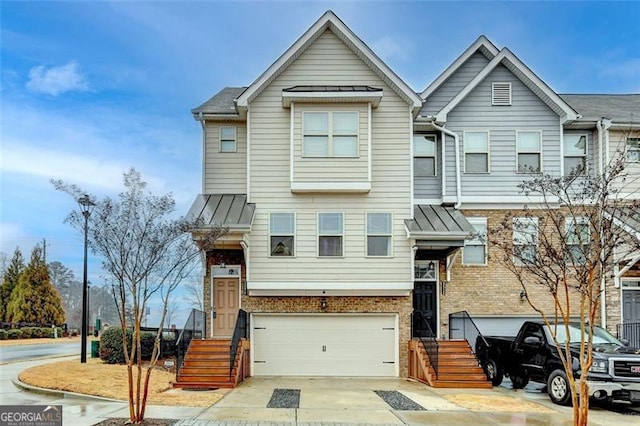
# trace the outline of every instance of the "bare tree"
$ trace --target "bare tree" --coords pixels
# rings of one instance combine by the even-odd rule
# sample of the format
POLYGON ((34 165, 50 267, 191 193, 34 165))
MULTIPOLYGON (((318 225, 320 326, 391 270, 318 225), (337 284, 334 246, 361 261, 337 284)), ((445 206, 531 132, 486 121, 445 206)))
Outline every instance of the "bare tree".
POLYGON ((204 311, 202 278, 192 275, 187 280, 184 285, 185 294, 184 299, 192 308, 204 311))
MULTIPOLYGON (((108 197, 101 201, 93 200, 96 206, 90 217, 89 228, 89 243, 92 251, 101 256, 103 269, 110 275, 123 331, 130 326, 133 330, 133 343, 131 347, 127 345, 126 332, 123 332, 123 344, 129 384, 129 407, 130 421, 136 425, 144 420, 150 377, 159 356, 161 329, 166 317, 171 294, 185 277, 189 275, 199 258, 199 251, 188 233, 199 224, 183 218, 171 219, 175 209, 175 203, 171 194, 156 196, 146 191, 146 183, 135 169, 131 169, 124 174, 124 190, 115 200, 108 197), (151 297, 162 299, 162 312, 158 331, 150 363, 143 368, 141 354, 141 323, 151 297), (131 306, 133 314, 133 324, 129 324, 127 316, 127 306, 131 306)), ((68 193, 78 199, 84 192, 77 186, 60 181, 52 181, 55 188, 68 193)), ((201 247, 207 247, 226 231, 214 226, 206 232, 200 242, 201 247)), ((70 224, 78 229, 83 229, 84 217, 75 210, 67 219, 70 224)))
POLYGON ((614 265, 629 253, 640 250, 640 241, 621 226, 640 206, 639 201, 623 197, 630 185, 637 185, 638 177, 626 172, 625 154, 619 151, 602 175, 584 174, 582 168, 574 169, 566 176, 537 175, 519 185, 524 195, 540 197, 541 203, 537 208, 526 208, 520 215, 506 214, 500 224, 490 229, 490 241, 500 254, 499 261, 514 275, 521 286, 528 303, 542 318, 552 335, 564 366, 564 377, 570 388, 575 425, 587 425, 589 397, 579 398, 579 395, 588 395, 587 373, 574 377, 576 369, 588 373, 593 361, 593 329, 599 318, 601 297, 606 281, 614 279, 614 265), (581 334, 577 360, 571 354, 569 336, 569 323, 579 318, 581 334))
POLYGON ((174 320, 176 314, 179 307, 178 300, 174 298, 172 298, 168 303, 167 305, 164 328, 171 328, 172 321, 174 320))

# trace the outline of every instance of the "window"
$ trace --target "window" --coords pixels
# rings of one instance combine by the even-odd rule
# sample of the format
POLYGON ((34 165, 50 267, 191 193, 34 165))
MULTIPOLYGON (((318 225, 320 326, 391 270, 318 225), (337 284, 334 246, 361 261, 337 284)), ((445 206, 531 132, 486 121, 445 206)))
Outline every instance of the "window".
POLYGON ((318 213, 318 255, 321 257, 338 257, 343 256, 343 235, 344 231, 343 222, 343 213, 318 213))
POLYGON ((464 133, 465 170, 466 173, 489 173, 489 131, 472 131, 464 133))
POLYGON ((295 213, 271 213, 269 226, 270 236, 270 256, 294 256, 295 250, 295 213))
POLYGON ((358 157, 358 112, 303 112, 303 156, 308 157, 358 157))
POLYGON ((515 263, 521 265, 534 263, 537 256, 538 232, 538 219, 531 217, 521 217, 519 218, 514 218, 512 223, 513 229, 513 241, 514 259, 515 263))
POLYGON ((436 139, 435 135, 415 135, 413 139, 414 143, 414 175, 419 177, 432 176, 436 176, 436 139))
POLYGON ((492 83, 492 105, 499 106, 507 106, 511 105, 512 101, 511 92, 511 83, 505 82, 507 83, 492 83))
POLYGON ((220 141, 219 152, 236 152, 236 127, 220 127, 220 141))
POLYGON ((517 169, 518 173, 537 173, 541 172, 541 132, 537 131, 517 131, 516 136, 517 164, 517 169))
POLYGON ((590 241, 590 232, 588 219, 585 217, 569 217, 565 219, 565 235, 567 247, 567 263, 583 264, 586 262, 590 241))
POLYGON ((626 139, 626 149, 627 155, 626 157, 628 162, 633 162, 640 163, 640 138, 636 137, 630 137, 626 139))
POLYGON ((392 226, 392 215, 389 213, 367 213, 367 256, 391 256, 392 226))
POLYGON ((567 175, 571 173, 576 174, 584 174, 586 170, 587 139, 587 135, 569 134, 564 134, 564 173, 567 175))
POLYGON ((475 228, 475 232, 471 239, 466 240, 463 250, 463 265, 486 265, 486 256, 487 218, 469 218, 468 220, 471 225, 475 228))

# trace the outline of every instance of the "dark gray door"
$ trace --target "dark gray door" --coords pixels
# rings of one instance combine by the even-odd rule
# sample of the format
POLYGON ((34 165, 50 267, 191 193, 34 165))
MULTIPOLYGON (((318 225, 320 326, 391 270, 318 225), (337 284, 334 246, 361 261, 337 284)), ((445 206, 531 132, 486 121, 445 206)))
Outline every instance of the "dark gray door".
POLYGON ((413 296, 413 337, 435 337, 436 329, 436 282, 415 282, 413 296))
POLYGON ((640 290, 623 290, 623 323, 627 324, 630 323, 640 323, 640 290))

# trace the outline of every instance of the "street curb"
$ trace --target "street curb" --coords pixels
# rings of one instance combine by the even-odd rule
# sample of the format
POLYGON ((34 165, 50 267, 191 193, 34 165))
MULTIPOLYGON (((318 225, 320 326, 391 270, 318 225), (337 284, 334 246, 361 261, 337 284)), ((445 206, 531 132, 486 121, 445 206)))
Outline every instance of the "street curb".
POLYGON ((114 399, 91 395, 83 394, 67 391, 48 389, 27 384, 18 380, 11 380, 14 385, 18 388, 28 392, 49 396, 61 398, 69 398, 100 401, 107 402, 114 402, 127 404, 127 401, 114 399))
POLYGON ((70 357, 79 358, 79 354, 62 354, 60 355, 47 355, 39 357, 31 358, 26 360, 24 359, 19 360, 11 361, 0 362, 0 366, 13 364, 34 361, 40 361, 48 359, 67 358, 72 358, 70 357))

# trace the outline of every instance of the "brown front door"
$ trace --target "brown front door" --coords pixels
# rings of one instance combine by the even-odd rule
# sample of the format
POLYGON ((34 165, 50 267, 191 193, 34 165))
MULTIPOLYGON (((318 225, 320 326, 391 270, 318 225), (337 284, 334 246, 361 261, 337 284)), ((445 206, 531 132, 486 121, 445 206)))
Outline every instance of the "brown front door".
POLYGON ((215 337, 232 337, 234 330, 239 307, 239 282, 238 278, 214 278, 214 307, 216 314, 213 331, 215 337))

